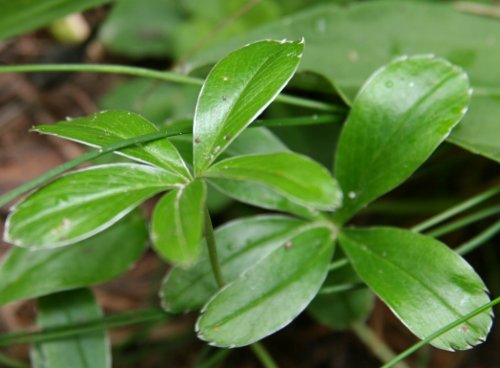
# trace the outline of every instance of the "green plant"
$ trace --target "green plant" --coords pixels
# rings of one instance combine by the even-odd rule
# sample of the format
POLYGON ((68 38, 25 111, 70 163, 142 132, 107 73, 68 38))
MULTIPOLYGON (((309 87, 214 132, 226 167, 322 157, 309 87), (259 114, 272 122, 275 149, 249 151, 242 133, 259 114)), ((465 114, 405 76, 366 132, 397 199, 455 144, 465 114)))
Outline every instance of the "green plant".
MULTIPOLYGON (((360 279, 385 301, 408 327, 421 338, 488 303, 485 285, 464 259, 435 239, 407 230, 392 228, 352 228, 343 226, 356 212, 409 177, 446 137, 467 111, 470 95, 466 73, 442 59, 426 56, 398 58, 375 73, 364 85, 353 104, 338 145, 334 171, 340 187, 328 171, 307 157, 290 152, 242 155, 216 160, 277 95, 295 72, 303 52, 303 42, 262 41, 232 52, 215 66, 204 83, 198 99, 193 126, 193 173, 168 138, 122 149, 118 153, 139 163, 121 163, 96 166, 65 175, 32 194, 14 208, 7 221, 5 237, 11 243, 34 251, 37 256, 68 260, 54 280, 41 280, 38 273, 38 286, 31 280, 20 286, 19 279, 33 277, 34 269, 23 270, 32 254, 16 247, 3 265, 2 271, 18 282, 12 285, 3 280, 2 302, 105 280, 117 274, 140 254, 142 247, 117 252, 116 245, 103 239, 108 236, 140 236, 145 231, 134 216, 126 216, 144 200, 158 193, 171 190, 158 201, 152 217, 150 231, 153 247, 162 258, 176 265, 164 282, 161 295, 167 312, 184 312, 204 306, 196 327, 199 338, 219 347, 236 347, 254 343, 288 324, 308 305, 318 292, 331 268, 330 264, 337 240, 348 260, 360 279), (238 220, 223 227, 214 234, 206 204, 207 181, 232 198, 299 216, 270 215, 238 220), (103 254, 88 256, 80 271, 73 268, 83 250, 93 246, 103 254), (104 257, 112 259, 117 268, 101 267, 104 257), (127 226, 113 225, 124 217, 127 226), (8 269, 21 268, 15 275, 8 269), (140 233, 130 230, 139 225, 140 233)), ((111 111, 34 129, 39 132, 78 141, 95 147, 104 147, 124 139, 154 133, 157 128, 142 117, 127 112, 111 111)), ((467 321, 430 342, 437 347, 451 350, 468 348, 485 339, 491 325, 491 311, 467 321)), ((41 319, 43 326, 52 326, 41 319)))
MULTIPOLYGON (((464 350, 484 341, 492 325, 492 308, 500 299, 490 301, 486 286, 462 255, 478 246, 487 237, 498 231, 498 225, 454 251, 433 237, 499 211, 496 206, 425 234, 421 232, 499 193, 497 186, 409 230, 395 227, 352 227, 350 220, 377 199, 406 181, 450 134, 466 113, 473 94, 465 71, 442 58, 426 55, 398 57, 372 74, 349 104, 336 106, 280 94, 299 67, 304 49, 304 41, 258 41, 224 56, 208 74, 199 93, 193 121, 179 120, 161 129, 137 113, 115 110, 34 128, 37 132, 76 141, 98 149, 56 170, 57 175, 89 159, 114 151, 127 161, 94 166, 63 175, 28 196, 14 207, 6 222, 5 239, 14 246, 0 266, 0 304, 39 296, 38 324, 47 331, 39 335, 0 335, 0 346, 18 342, 33 342, 32 360, 35 367, 85 366, 104 367, 111 365, 105 329, 137 322, 168 319, 178 313, 202 310, 195 327, 199 338, 214 346, 229 348, 251 345, 264 366, 275 366, 259 341, 287 325, 307 307, 316 319, 335 328, 353 327, 362 333, 361 323, 373 307, 373 291, 422 342, 447 350, 464 350), (148 236, 158 256, 174 266, 164 280, 159 295, 166 314, 155 310, 104 318, 87 286, 110 280, 127 270, 144 252, 148 236), (295 153, 254 126, 305 125, 343 120, 348 107, 348 114, 337 144, 332 172, 305 155, 295 153), (207 203, 210 187, 233 199, 279 213, 235 219, 214 231, 207 203), (276 99, 325 111, 325 115, 254 121, 276 99), (135 210, 144 200, 159 194, 148 229, 140 212, 135 210), (75 346, 58 338, 77 335, 83 350, 79 357, 72 350, 75 346)), ((66 70, 88 70, 126 73, 199 85, 197 78, 130 67, 58 65, 5 67, 3 71, 66 70)), ((31 184, 0 197, 1 205, 33 188, 31 184)), ((408 354, 394 358, 390 352, 383 357, 391 367, 408 354)), ((35 182, 36 186, 55 176, 50 174, 35 182)), ((483 154, 494 157, 495 152, 486 148, 483 154)))

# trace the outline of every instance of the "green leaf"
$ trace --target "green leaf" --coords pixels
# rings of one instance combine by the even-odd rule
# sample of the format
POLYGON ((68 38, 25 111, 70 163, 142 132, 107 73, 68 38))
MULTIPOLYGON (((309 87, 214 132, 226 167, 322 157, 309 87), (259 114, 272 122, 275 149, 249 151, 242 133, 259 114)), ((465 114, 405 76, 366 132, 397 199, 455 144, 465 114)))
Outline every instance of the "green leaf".
POLYGON ((291 200, 286 196, 266 185, 255 182, 212 178, 209 181, 210 184, 222 193, 236 200, 259 207, 272 210, 276 210, 296 215, 305 218, 313 219, 321 215, 318 210, 298 204, 291 200))
POLYGON ((336 330, 345 330, 351 328, 353 324, 364 322, 372 311, 374 306, 374 295, 368 288, 364 287, 356 289, 333 292, 327 292, 323 293, 323 290, 328 291, 329 288, 333 288, 345 285, 355 285, 361 281, 351 266, 345 266, 331 271, 321 289, 308 307, 308 312, 319 322, 336 330))
POLYGON ((5 304, 13 301, 41 296, 64 290, 105 282, 127 271, 142 254, 145 248, 148 235, 144 220, 139 214, 135 213, 127 217, 107 230, 95 236, 73 246, 54 249, 32 251, 19 247, 12 247, 5 256, 0 266, 0 304, 5 304))
POLYGON ((233 52, 217 63, 208 76, 204 83, 197 102, 195 113, 193 129, 194 141, 194 166, 196 174, 205 171, 215 159, 272 101, 276 97, 293 75, 298 66, 303 50, 303 42, 293 42, 261 41, 247 46, 233 52))
POLYGON ((0 39, 3 39, 27 32, 46 25, 55 20, 69 14, 78 12, 107 3, 110 0, 82 0, 78 1, 70 0, 18 0, 14 1, 0 1, 0 39))
MULTIPOLYGON (((124 111, 105 111, 86 117, 64 121, 51 125, 39 125, 34 130, 38 132, 68 139, 94 147, 103 147, 125 139, 157 132, 156 126, 137 114, 124 111)), ((133 146, 117 152, 126 157, 143 163, 147 163, 164 169, 178 176, 180 181, 185 181, 191 177, 188 169, 174 145, 167 139, 161 139, 138 146, 133 146)))
POLYGON ((332 210, 341 204, 342 194, 336 182, 325 168, 308 157, 289 152, 268 154, 239 156, 221 161, 212 166, 204 175, 209 178, 225 179, 233 181, 254 182, 268 187, 294 202, 315 209, 332 210))
MULTIPOLYGON (((216 229, 215 234, 219 262, 225 282, 232 282, 244 272, 276 249, 282 247, 296 234, 304 231, 304 227, 308 225, 302 221, 288 217, 272 215, 265 215, 236 220, 228 223, 216 229)), ((205 250, 201 256, 199 262, 188 269, 175 267, 170 271, 163 283, 161 291, 162 306, 169 312, 185 312, 199 309, 217 292, 219 288, 213 275, 208 255, 205 250)))
POLYGON ((377 69, 399 55, 431 53, 449 60, 465 69, 469 75, 475 91, 472 101, 470 114, 466 115, 463 122, 451 134, 449 140, 467 149, 500 162, 500 140, 496 139, 500 134, 500 105, 498 101, 500 82, 500 75, 497 71, 500 64, 500 22, 492 17, 482 17, 458 10, 455 3, 412 1, 371 1, 354 3, 348 7, 326 4, 295 14, 285 19, 264 25, 231 40, 226 40, 200 53, 190 60, 191 69, 214 62, 231 50, 255 39, 271 38, 275 39, 305 37, 308 45, 299 70, 318 72, 328 77, 347 99, 352 99, 366 79, 377 69))
POLYGON ((179 187, 178 178, 161 169, 139 164, 113 164, 93 167, 68 174, 38 190, 14 207, 7 219, 4 237, 7 242, 32 249, 47 249, 67 245, 87 238, 107 228, 122 218, 145 200, 157 193, 170 189, 179 187))
POLYGON ((299 314, 304 310, 315 295, 326 277, 328 265, 333 251, 331 230, 320 227, 302 232, 284 246, 277 248, 234 281, 219 291, 204 308, 196 326, 199 338, 219 347, 235 347, 247 345, 259 340, 286 326, 299 314))
POLYGON ((151 236, 154 247, 159 254, 166 260, 172 262, 186 265, 191 264, 196 261, 200 254, 202 246, 201 241, 204 223, 204 214, 207 188, 204 180, 196 180, 184 186, 163 196, 156 206, 152 218, 152 228, 151 236))
MULTIPOLYGON (((100 331, 80 335, 73 337, 39 343, 35 344, 31 351, 32 362, 34 368, 111 368, 111 349, 110 342, 105 331, 100 331)), ((40 298, 38 302, 38 309, 37 324, 41 329, 52 328, 61 328, 67 325, 95 320, 102 317, 102 312, 90 289, 79 289, 51 295, 40 298)))
POLYGON ((365 84, 356 98, 342 132, 338 145, 335 166, 335 174, 345 194, 343 207, 339 216, 341 222, 347 220, 362 207, 397 186, 410 176, 431 154, 434 150, 449 134, 451 130, 461 119, 467 110, 470 97, 468 78, 463 71, 444 60, 426 56, 417 56, 409 58, 399 58, 380 69, 365 84))
MULTIPOLYGON (((432 238, 402 229, 388 228, 373 228, 369 229, 346 229, 339 235, 340 243, 359 275, 368 285, 393 311, 410 330, 420 338, 424 338, 440 328, 460 318, 489 301, 486 287, 480 278, 466 261, 442 243, 432 238)), ((433 341, 432 346, 447 350, 463 350, 480 343, 485 339, 492 325, 492 313, 480 315, 433 341)))
POLYGON ((183 16, 181 5, 175 1, 155 0, 144 0, 140 2, 133 0, 120 0, 113 7, 109 15, 104 22, 99 35, 105 47, 114 52, 133 57, 163 57, 172 55, 174 41, 173 36, 177 28, 182 24, 183 16))

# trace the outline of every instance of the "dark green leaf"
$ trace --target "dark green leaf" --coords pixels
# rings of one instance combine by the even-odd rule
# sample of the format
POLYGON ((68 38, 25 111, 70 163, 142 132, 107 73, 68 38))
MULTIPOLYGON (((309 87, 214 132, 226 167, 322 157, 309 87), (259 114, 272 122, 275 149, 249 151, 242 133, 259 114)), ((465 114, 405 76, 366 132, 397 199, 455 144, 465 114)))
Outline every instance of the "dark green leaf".
POLYGON ((336 292, 330 292, 329 289, 352 285, 359 285, 360 279, 352 268, 353 267, 346 266, 331 271, 321 289, 308 307, 308 312, 318 321, 336 330, 345 330, 351 328, 353 324, 363 322, 367 319, 374 306, 374 295, 368 288, 362 287, 336 292))
POLYGON ((0 1, 0 39, 3 39, 33 30, 46 25, 66 15, 78 12, 109 2, 109 0, 81 0, 77 1, 71 0, 18 0, 14 1, 0 1))
POLYGON ((226 40, 196 56, 190 62, 191 67, 212 63, 231 50, 255 39, 272 38, 276 39, 304 37, 307 41, 307 50, 301 63, 301 70, 311 70, 329 77, 348 99, 352 99, 366 79, 377 69, 398 55, 432 53, 445 58, 462 67, 467 71, 476 92, 472 99, 471 110, 459 127, 451 133, 450 141, 500 162, 500 140, 496 139, 500 134, 500 103, 493 101, 499 96, 500 75, 497 71, 500 64, 500 22, 492 17, 482 17, 457 10, 456 3, 442 4, 418 1, 372 1, 355 3, 348 7, 340 7, 330 3, 298 13, 288 18, 265 25, 232 40, 226 40))
POLYGON ((206 194, 206 185, 204 181, 200 180, 196 180, 188 184, 163 196, 156 206, 153 214, 152 223, 152 231, 151 235, 153 244, 157 252, 166 260, 172 262, 186 265, 191 264, 196 260, 200 254, 202 245, 201 241, 204 222, 204 217, 206 194))
POLYGON ((284 152, 264 155, 255 155, 239 156, 221 161, 212 166, 204 175, 210 178, 225 179, 233 181, 252 182, 268 187, 294 202, 315 209, 332 210, 340 205, 342 194, 336 182, 325 168, 309 158, 290 152, 284 152))
POLYGON ((215 159, 272 101, 284 87, 297 69, 303 49, 303 42, 260 41, 235 51, 224 58, 212 69, 203 86, 199 96, 195 112, 193 131, 194 139, 194 165, 196 174, 205 171, 215 159))
POLYGON ((399 58, 376 72, 363 87, 355 100, 339 140, 335 165, 335 174, 345 194, 345 198, 339 221, 345 221, 361 208, 378 197, 397 186, 410 176, 430 155, 434 150, 446 137, 467 111, 470 95, 468 79, 463 71, 444 60, 426 56, 417 56, 409 58, 399 58))
MULTIPOLYGON (((157 132, 158 130, 153 124, 137 114, 124 111, 105 111, 86 117, 60 122, 54 125, 38 125, 34 130, 38 132, 68 139, 95 147, 100 147, 109 145, 125 139, 157 132)), ((167 139, 161 139, 138 146, 134 146, 118 152, 131 159, 163 168, 179 177, 179 182, 185 181, 191 177, 190 173, 174 145, 167 139)))
MULTIPOLYGON (((231 222, 215 230, 215 237, 218 253, 218 258, 225 282, 232 282, 244 272, 270 253, 282 246, 298 233, 303 232, 307 224, 297 219, 280 216, 257 216, 231 222)), ((202 253, 199 263, 188 269, 175 267, 169 273, 162 286, 161 295, 163 306, 167 311, 176 312, 185 312, 201 308, 218 289, 211 267, 207 252, 202 253)))
POLYGON ((161 169, 144 165, 132 164, 114 164, 98 166, 68 174, 38 190, 17 205, 7 219, 4 237, 6 241, 16 245, 34 249, 46 249, 70 244, 87 238, 105 229, 122 218, 146 199, 162 191, 179 187, 178 177, 161 169))
MULTIPOLYGON (((34 368, 111 368, 111 350, 109 340, 105 331, 100 331, 57 340, 39 343, 33 346, 31 352, 32 363, 34 368)), ((37 325, 41 328, 60 328, 65 326, 94 320, 102 317, 102 312, 90 289, 79 289, 51 295, 40 298, 38 302, 38 308, 37 325)))
POLYGON ((286 326, 299 314, 304 310, 315 295, 326 277, 328 265, 333 251, 331 230, 320 227, 307 230, 295 236, 283 246, 277 248, 234 281, 219 291, 204 308, 196 326, 200 338, 220 347, 235 347, 247 345, 259 340, 286 326))
MULTIPOLYGON (((346 229, 339 235, 340 243, 351 261, 354 268, 371 289, 385 302, 412 332, 420 338, 424 338, 440 328, 471 312, 489 301, 486 288, 480 278, 466 261, 442 243, 432 238, 402 229, 388 228, 373 228, 371 229, 346 229)), ((492 315, 487 313, 478 316, 433 341, 432 345, 445 350, 462 350, 478 344, 484 340, 492 326, 492 315)))
POLYGON ((55 249, 31 251, 20 247, 13 247, 6 255, 0 266, 0 304, 5 304, 13 301, 45 295, 60 291, 108 281, 128 270, 131 266, 142 254, 145 248, 148 235, 144 220, 139 214, 132 214, 107 230, 74 246, 55 249))
POLYGON ((139 2, 135 0, 120 0, 115 5, 100 30, 100 37, 106 47, 114 52, 133 57, 161 57, 172 55, 174 43, 174 36, 176 30, 181 24, 183 16, 180 3, 174 1, 156 0, 143 0, 139 2))

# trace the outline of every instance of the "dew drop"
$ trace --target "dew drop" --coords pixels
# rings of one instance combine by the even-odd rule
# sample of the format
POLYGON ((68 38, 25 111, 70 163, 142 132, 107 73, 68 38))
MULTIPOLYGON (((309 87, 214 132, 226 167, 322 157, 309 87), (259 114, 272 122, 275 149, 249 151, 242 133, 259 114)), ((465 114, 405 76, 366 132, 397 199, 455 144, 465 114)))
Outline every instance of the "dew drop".
POLYGON ((285 250, 288 250, 292 248, 293 246, 293 242, 291 241, 287 241, 284 245, 285 250))
POLYGON ((225 96, 222 97, 223 101, 227 101, 227 96, 223 95, 225 96))
POLYGON ((223 76, 223 81, 227 82, 229 79, 227 76, 223 76))
POLYGON ((414 82, 410 82, 409 85, 410 89, 411 88, 415 87, 415 83, 414 82))
POLYGON ((354 191, 350 191, 348 194, 348 197, 351 199, 355 199, 357 195, 354 191))
POLYGON ((318 120, 319 116, 317 114, 313 114, 315 115, 312 115, 312 119, 314 120, 318 120))
POLYGON ((214 154, 218 153, 220 151, 221 147, 219 146, 214 147, 214 151, 213 149, 214 154))
POLYGON ((392 81, 387 81, 385 84, 386 87, 388 88, 392 88, 394 84, 392 81))
POLYGON ((198 137, 197 136, 194 140, 195 143, 197 144, 201 143, 201 139, 198 137))
POLYGON ((227 141, 231 138, 231 135, 227 134, 229 135, 226 135, 222 138, 227 141))

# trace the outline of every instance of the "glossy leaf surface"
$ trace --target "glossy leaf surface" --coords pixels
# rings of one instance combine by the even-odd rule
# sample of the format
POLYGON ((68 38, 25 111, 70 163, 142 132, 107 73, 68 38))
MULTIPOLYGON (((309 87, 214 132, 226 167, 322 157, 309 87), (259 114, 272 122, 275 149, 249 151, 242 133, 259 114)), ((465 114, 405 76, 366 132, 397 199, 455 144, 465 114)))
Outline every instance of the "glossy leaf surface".
POLYGON ((443 57, 464 68, 469 75, 475 91, 470 110, 459 127, 451 133, 449 141, 500 162, 500 141, 494 139, 500 135, 500 106, 499 99, 500 74, 497 69, 500 64, 500 22, 493 17, 481 16, 460 10, 461 4, 456 2, 446 3, 414 1, 370 1, 354 3, 347 7, 327 4, 306 10, 281 20, 256 28, 242 36, 222 42, 196 55, 189 64, 194 67, 214 62, 231 50, 255 39, 271 38, 275 39, 304 37, 307 42, 307 49, 299 70, 312 70, 328 77, 348 100, 352 100, 365 80, 377 69, 399 55, 430 53, 443 57))
POLYGON ((154 211, 152 221, 152 231, 151 236, 154 247, 159 254, 165 259, 173 263, 190 264, 194 262, 200 254, 202 245, 201 241, 204 223, 204 217, 206 194, 206 184, 201 180, 196 180, 183 187, 164 195, 157 204, 154 211))
POLYGON ((108 0, 82 0, 78 1, 70 0, 18 0, 14 1, 0 1, 0 39, 4 39, 13 36, 39 28, 48 24, 71 13, 76 13, 111 1, 108 0))
MULTIPOLYGON (((466 261, 442 243, 430 237, 418 234, 407 230, 391 228, 372 228, 370 229, 346 229, 339 235, 340 243, 351 261, 354 268, 364 281, 393 311, 410 330, 420 338, 424 338, 440 328, 471 312, 475 309, 489 302, 486 287, 480 278, 466 261)), ((484 341, 492 325, 492 314, 485 313, 477 316, 455 329, 443 335, 431 343, 436 347, 447 350, 460 350, 467 349, 484 341)))
POLYGON ((314 161, 304 156, 289 152, 262 155, 255 155, 239 156, 221 161, 212 166, 204 175, 210 178, 225 179, 233 181, 252 182, 266 186, 292 201, 313 208, 327 210, 332 210, 340 205, 342 198, 342 194, 335 180, 326 169, 314 161))
MULTIPOLYGON (((111 368, 111 346, 105 331, 99 331, 36 344, 31 349, 33 368, 111 368)), ((38 302, 38 308, 37 325, 43 329, 48 328, 54 328, 96 320, 102 316, 102 312, 90 289, 77 289, 47 296, 40 298, 38 302)))
POLYGON ((161 169, 139 164, 113 164, 98 166, 68 174, 60 178, 35 192, 15 207, 7 220, 5 232, 5 240, 13 244, 33 249, 44 249, 67 245, 87 238, 105 229, 122 218, 146 199, 159 192, 178 187, 177 177, 161 169))
POLYGON ((397 186, 410 176, 431 154, 438 145, 447 137, 451 130, 466 113, 469 102, 469 85, 466 74, 460 69, 443 60, 427 56, 417 56, 409 58, 400 58, 383 67, 373 75, 363 87, 355 100, 339 140, 335 164, 335 174, 345 195, 340 221, 344 221, 365 205, 397 186))
MULTIPOLYGON (((157 132, 156 126, 138 114, 122 111, 105 111, 86 117, 64 121, 51 125, 38 125, 34 130, 38 132, 68 139, 94 147, 106 146, 126 139, 157 132)), ((137 146, 133 146, 118 152, 131 159, 163 168, 168 171, 179 176, 179 182, 184 181, 191 176, 175 146, 167 139, 161 139, 137 146)))
MULTIPOLYGON (((267 215, 236 220, 219 227, 215 232, 215 238, 217 246, 219 263, 223 277, 226 282, 232 282, 247 270, 291 239, 297 234, 304 231, 309 225, 299 220, 288 217, 273 215, 267 215)), ((214 278, 207 252, 203 252, 198 263, 187 269, 176 267, 171 270, 164 281, 161 291, 162 304, 167 311, 179 313, 200 309, 219 289, 214 278)), ((204 244, 203 249, 207 250, 204 244)))
POLYGON ((247 345, 259 340, 286 326, 299 314, 304 310, 315 295, 326 277, 327 269, 333 250, 331 232, 326 228, 316 228, 307 230, 292 238, 286 245, 276 249, 237 279, 225 287, 212 298, 204 308, 196 326, 199 338, 219 347, 234 347, 247 345))
POLYGON ((70 247, 32 251, 19 247, 12 247, 5 257, 0 265, 0 304, 5 304, 13 301, 41 296, 64 290, 90 285, 107 281, 127 271, 144 252, 147 242, 148 235, 144 220, 139 214, 134 213, 103 232, 70 247))
POLYGON ((195 112, 193 129, 194 143, 194 167, 196 173, 203 172, 216 158, 272 101, 284 87, 297 69, 304 46, 302 42, 261 41, 249 45, 233 52, 219 61, 209 74, 203 86, 198 99, 195 112))

